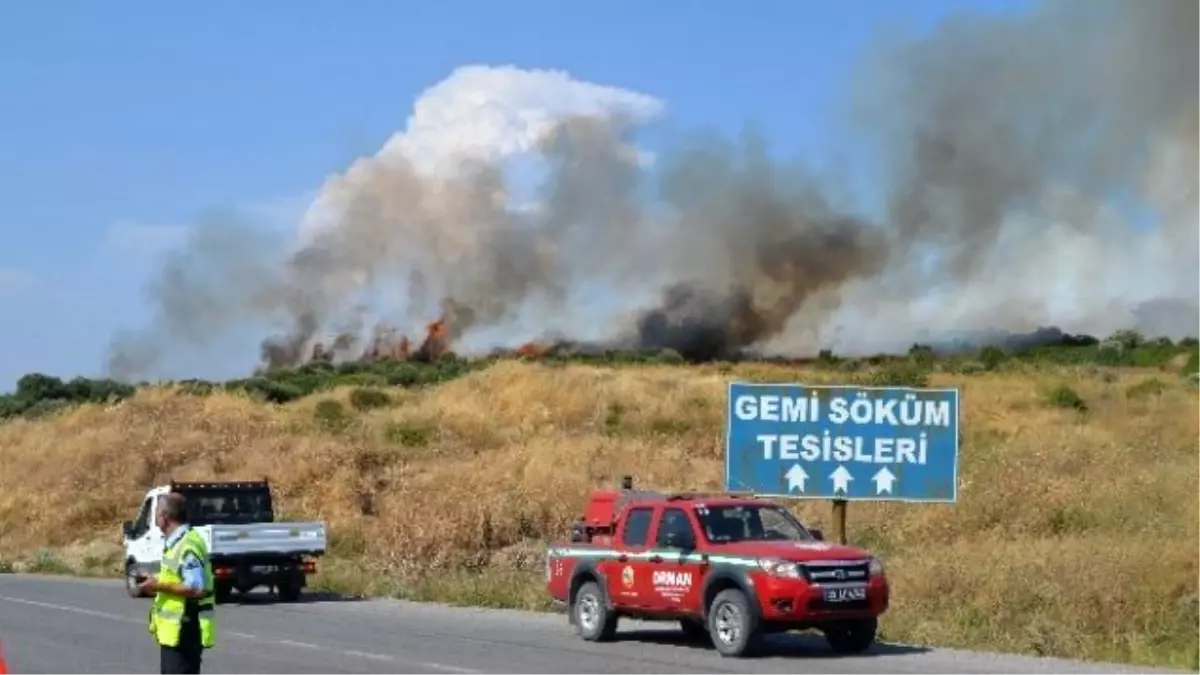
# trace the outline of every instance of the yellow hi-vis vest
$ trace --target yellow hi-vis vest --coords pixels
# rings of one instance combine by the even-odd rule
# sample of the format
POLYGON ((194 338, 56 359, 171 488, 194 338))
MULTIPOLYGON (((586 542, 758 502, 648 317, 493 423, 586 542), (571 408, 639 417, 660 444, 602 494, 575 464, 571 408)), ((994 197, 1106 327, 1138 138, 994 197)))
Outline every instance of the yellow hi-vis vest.
MULTIPOLYGON (((170 549, 164 552, 160 565, 159 581, 168 584, 182 583, 181 565, 186 554, 191 553, 203 562, 206 594, 202 599, 189 601, 199 603, 198 619, 201 643, 204 648, 214 647, 215 611, 214 577, 205 542, 196 531, 189 529, 170 549)), ((175 594, 159 591, 156 595, 150 610, 149 631, 159 644, 170 647, 178 645, 188 598, 175 594)))

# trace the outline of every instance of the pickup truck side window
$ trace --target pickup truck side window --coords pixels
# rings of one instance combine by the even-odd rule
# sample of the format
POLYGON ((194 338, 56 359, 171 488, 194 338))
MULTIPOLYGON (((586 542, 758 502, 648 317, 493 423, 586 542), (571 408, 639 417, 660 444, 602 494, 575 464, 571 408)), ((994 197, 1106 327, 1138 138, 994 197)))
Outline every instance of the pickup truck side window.
POLYGON ((621 540, 623 544, 630 546, 644 546, 647 542, 653 512, 653 508, 642 507, 631 509, 626 518, 623 528, 621 540))
POLYGON ((675 548, 694 548, 696 539, 694 530, 685 510, 677 508, 669 508, 664 510, 657 533, 656 545, 660 547, 675 548))
POLYGON ((145 534, 149 529, 151 508, 153 502, 153 498, 147 498, 142 505, 134 522, 133 527, 133 532, 134 538, 138 538, 145 534))

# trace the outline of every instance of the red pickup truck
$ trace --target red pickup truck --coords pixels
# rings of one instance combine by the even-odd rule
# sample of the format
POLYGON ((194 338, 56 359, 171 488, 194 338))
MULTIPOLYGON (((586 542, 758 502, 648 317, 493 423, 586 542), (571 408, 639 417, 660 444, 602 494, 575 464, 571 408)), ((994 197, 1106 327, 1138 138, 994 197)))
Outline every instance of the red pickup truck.
POLYGON ((678 621, 689 638, 710 641, 721 656, 751 656, 767 633, 812 629, 820 630, 833 650, 844 653, 865 652, 875 641, 878 617, 889 607, 889 586, 881 562, 862 549, 825 543, 819 530, 805 528, 786 508, 762 499, 634 491, 628 477, 622 489, 593 492, 583 518, 572 527, 571 541, 550 543, 546 558, 547 589, 554 600, 568 606, 570 622, 586 641, 612 640, 620 617, 657 621, 678 621))

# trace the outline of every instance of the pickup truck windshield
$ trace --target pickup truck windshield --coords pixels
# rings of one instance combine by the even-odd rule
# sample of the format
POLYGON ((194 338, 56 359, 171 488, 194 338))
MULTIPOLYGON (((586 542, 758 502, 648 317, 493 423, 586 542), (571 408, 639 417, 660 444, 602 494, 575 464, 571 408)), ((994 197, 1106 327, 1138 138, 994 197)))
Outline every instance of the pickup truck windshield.
POLYGON ((247 524, 273 522, 273 508, 269 490, 258 490, 207 488, 202 490, 186 490, 182 491, 187 501, 187 507, 190 524, 198 526, 220 524, 247 524))
POLYGON ((709 543, 727 543, 747 541, 811 541, 816 540, 793 516, 781 507, 765 505, 697 506, 695 510, 709 543))

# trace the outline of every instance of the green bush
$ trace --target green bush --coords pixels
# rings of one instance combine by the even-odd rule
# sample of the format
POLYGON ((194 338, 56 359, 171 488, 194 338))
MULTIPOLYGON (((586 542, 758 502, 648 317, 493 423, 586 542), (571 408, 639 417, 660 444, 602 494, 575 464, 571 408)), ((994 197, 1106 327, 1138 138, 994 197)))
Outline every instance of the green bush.
POLYGON ((995 346, 989 345, 981 348, 978 353, 978 361, 982 364, 983 368, 989 371, 995 371, 1008 358, 1003 350, 995 346))
POLYGON ((916 364, 890 364, 868 374, 864 378, 860 378, 860 384, 868 386, 885 387, 912 387, 916 388, 927 387, 929 383, 929 374, 926 369, 916 364))
POLYGON ((1046 400, 1048 404, 1057 407, 1067 409, 1073 409, 1082 412, 1086 412, 1088 408, 1086 401, 1070 386, 1064 383, 1056 386, 1046 393, 1046 400))
POLYGON ((919 366, 924 369, 931 367, 935 359, 935 355, 931 346, 920 344, 913 344, 908 351, 909 360, 915 365, 919 366))
POLYGON ((1192 351, 1182 369, 1182 374, 1186 376, 1189 375, 1193 375, 1200 372, 1200 351, 1192 351))
POLYGON ((386 392, 372 388, 360 387, 351 391, 349 397, 351 405, 359 411, 365 411, 389 406, 392 402, 391 398, 386 392))
POLYGON ((51 551, 42 549, 34 557, 26 566, 25 572, 36 574, 74 575, 74 570, 51 551))
POLYGON ((1132 385, 1127 388, 1126 393, 1127 398, 1133 399, 1162 394, 1166 389, 1166 385, 1161 381, 1156 378, 1150 378, 1132 385))
POLYGON ((384 436, 387 441, 407 447, 425 447, 433 440, 436 431, 430 427, 407 423, 395 422, 385 426, 384 436))
POLYGON ((93 379, 78 377, 66 383, 59 378, 39 373, 31 373, 21 377, 17 382, 15 394, 0 395, 0 419, 19 416, 38 417, 74 404, 93 403, 112 403, 132 396, 136 391, 135 387, 109 379, 93 379))
POLYGON ((317 402, 314 411, 314 418, 319 427, 327 431, 338 432, 349 426, 352 416, 339 401, 332 399, 324 399, 317 402))

